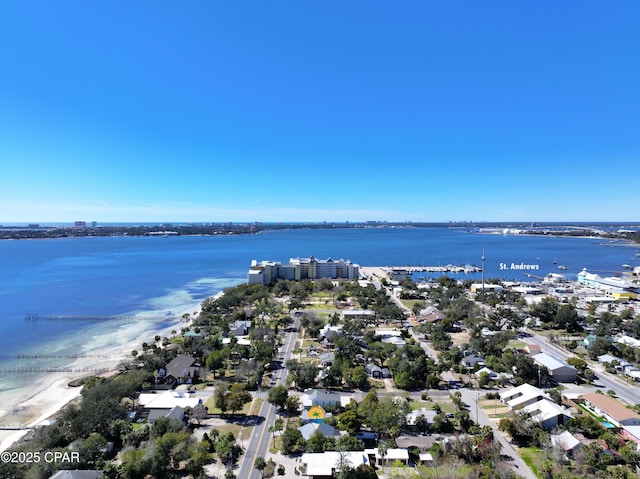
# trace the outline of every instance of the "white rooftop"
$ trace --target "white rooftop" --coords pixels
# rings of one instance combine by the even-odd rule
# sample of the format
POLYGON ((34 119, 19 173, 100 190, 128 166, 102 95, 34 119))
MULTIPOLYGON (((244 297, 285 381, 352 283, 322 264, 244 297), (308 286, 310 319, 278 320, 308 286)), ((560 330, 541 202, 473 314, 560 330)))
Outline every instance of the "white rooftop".
POLYGON ((327 476, 332 477, 335 470, 340 470, 339 465, 342 461, 343 464, 349 464, 351 468, 355 468, 361 464, 369 464, 368 457, 364 451, 349 451, 345 452, 331 451, 327 451, 323 453, 306 453, 302 455, 300 461, 304 468, 303 475, 310 476, 327 476))
POLYGON ((556 370, 560 368, 569 368, 575 370, 575 368, 567 363, 547 353, 543 352, 534 356, 533 357, 534 361, 539 364, 546 367, 551 371, 556 370))
POLYGON ((528 405, 523 408, 523 412, 528 415, 532 419, 541 422, 543 422, 563 414, 564 416, 573 417, 568 410, 548 399, 543 399, 532 404, 528 405))
POLYGON ((189 394, 182 391, 168 390, 158 394, 154 393, 141 393, 138 400, 138 404, 148 409, 171 409, 177 406, 183 408, 190 407, 194 407, 201 403, 201 399, 194 396, 194 394, 189 394))

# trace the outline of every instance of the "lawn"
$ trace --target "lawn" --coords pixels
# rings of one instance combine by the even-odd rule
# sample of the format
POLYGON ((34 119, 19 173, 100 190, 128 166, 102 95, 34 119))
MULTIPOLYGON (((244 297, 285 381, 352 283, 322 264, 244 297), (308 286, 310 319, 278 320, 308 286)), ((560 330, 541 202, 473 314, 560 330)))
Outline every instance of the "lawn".
POLYGON ((538 467, 540 463, 540 459, 542 451, 540 448, 534 447, 522 447, 518 448, 518 452, 522 459, 537 477, 541 477, 539 468, 538 467))

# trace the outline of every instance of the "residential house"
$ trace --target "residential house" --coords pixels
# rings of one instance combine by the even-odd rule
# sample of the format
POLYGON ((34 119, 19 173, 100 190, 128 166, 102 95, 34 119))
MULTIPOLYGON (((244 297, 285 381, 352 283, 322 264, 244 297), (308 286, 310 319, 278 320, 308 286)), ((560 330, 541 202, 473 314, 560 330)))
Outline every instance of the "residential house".
POLYGON ((311 389, 300 395, 300 402, 305 409, 318 405, 324 408, 334 408, 338 406, 343 406, 349 403, 354 398, 354 394, 345 394, 333 391, 329 391, 324 389, 311 389))
POLYGON ((192 408, 199 404, 202 404, 202 400, 194 395, 184 391, 168 390, 160 393, 140 393, 138 400, 138 405, 143 407, 149 411, 155 409, 165 410, 168 412, 174 408, 179 407, 183 409, 190 407, 192 408))
POLYGON ((175 419, 180 421, 184 421, 184 413, 185 409, 179 406, 175 406, 171 409, 161 408, 149 408, 148 424, 152 426, 156 419, 164 417, 170 420, 175 419))
POLYGON ((335 428, 327 423, 321 422, 310 422, 298 428, 306 442, 318 431, 325 437, 332 437, 337 438, 341 436, 339 429, 335 428))
POLYGON ((162 381, 175 387, 176 385, 183 384, 193 384, 197 382, 200 374, 200 368, 196 364, 196 360, 194 357, 187 355, 179 355, 167 364, 163 369, 159 370, 159 376, 162 381))
POLYGON ((538 354, 542 353, 542 349, 540 345, 534 344, 527 344, 524 349, 525 353, 526 353, 530 356, 534 356, 538 354))
POLYGON ((597 357, 598 362, 601 364, 608 364, 615 367, 617 370, 621 371, 625 369, 633 366, 632 364, 622 359, 609 354, 605 354, 597 357))
POLYGON ((252 325, 252 321, 242 320, 238 320, 229 326, 229 335, 240 336, 246 336, 248 333, 252 325))
POLYGON ((468 369, 475 370, 485 366, 484 359, 483 357, 477 354, 469 354, 462 359, 461 364, 468 369))
POLYGON ((424 417, 427 425, 433 424, 435 416, 437 415, 437 411, 430 409, 423 408, 419 409, 413 410, 406 414, 406 425, 409 427, 416 427, 416 422, 420 416, 424 417))
POLYGON ((328 367, 332 365, 334 363, 335 359, 335 353, 333 352, 330 352, 319 355, 319 359, 320 365, 323 367, 328 367))
POLYGON ((436 309, 431 309, 427 308, 420 311, 417 320, 420 322, 424 322, 435 323, 443 320, 446 316, 444 313, 436 309))
MULTIPOLYGON (((640 414, 628 408, 622 403, 615 399, 602 394, 592 393, 588 393, 581 396, 583 406, 596 416, 602 417, 615 428, 621 428, 624 426, 640 426, 640 414)), ((608 426, 605 422, 604 426, 608 426)))
POLYGON ((541 389, 526 383, 521 385, 499 393, 500 401, 508 405, 510 409, 518 409, 537 402, 543 399, 550 399, 549 395, 541 389))
POLYGON ((550 436, 551 444, 556 447, 562 450, 568 458, 574 457, 573 455, 583 444, 572 434, 568 431, 565 430, 557 434, 553 434, 550 436))
POLYGON ((369 456, 363 451, 348 451, 344 452, 332 451, 327 451, 323 453, 305 453, 301 456, 299 469, 302 476, 312 479, 331 479, 335 477, 335 473, 341 471, 345 466, 351 469, 355 469, 361 464, 370 465, 369 460, 369 456))
POLYGON ((390 378, 391 374, 389 368, 385 367, 383 368, 372 362, 370 362, 365 365, 365 370, 369 375, 372 379, 379 379, 390 378))
POLYGON ((572 417, 572 415, 567 408, 559 405, 547 398, 544 398, 536 402, 525 406, 521 410, 526 416, 535 421, 545 430, 550 430, 560 425, 565 424, 566 420, 572 417))

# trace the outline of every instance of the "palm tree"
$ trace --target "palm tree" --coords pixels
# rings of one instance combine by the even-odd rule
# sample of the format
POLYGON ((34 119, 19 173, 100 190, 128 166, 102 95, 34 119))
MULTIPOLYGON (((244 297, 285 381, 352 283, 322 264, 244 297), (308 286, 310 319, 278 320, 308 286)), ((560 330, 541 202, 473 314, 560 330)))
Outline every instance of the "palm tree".
POLYGON ((264 477, 264 469, 266 468, 267 464, 263 456, 257 456, 255 460, 254 467, 261 473, 261 477, 264 477))

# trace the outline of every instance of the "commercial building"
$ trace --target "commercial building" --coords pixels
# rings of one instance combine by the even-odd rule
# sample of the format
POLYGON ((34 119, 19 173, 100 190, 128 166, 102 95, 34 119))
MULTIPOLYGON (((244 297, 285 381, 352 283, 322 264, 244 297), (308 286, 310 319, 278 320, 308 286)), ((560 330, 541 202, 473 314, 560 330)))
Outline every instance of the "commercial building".
POLYGON ((541 353, 534 356, 533 357, 534 362, 539 365, 547 368, 548 371, 551 378, 558 382, 576 382, 577 372, 576 368, 572 366, 560 359, 546 353, 541 353))
POLYGON ((638 299, 638 290, 629 282, 617 277, 608 277, 604 278, 594 273, 589 273, 585 267, 577 276, 578 283, 600 290, 607 296, 617 301, 625 300, 638 299))
POLYGON ((274 283, 279 279, 295 281, 307 279, 338 279, 353 280, 359 278, 359 265, 343 260, 334 260, 330 258, 323 260, 318 260, 312 256, 308 258, 291 258, 288 264, 283 264, 279 262, 269 261, 260 261, 252 260, 247 279, 248 284, 260 284, 269 285, 274 283))

